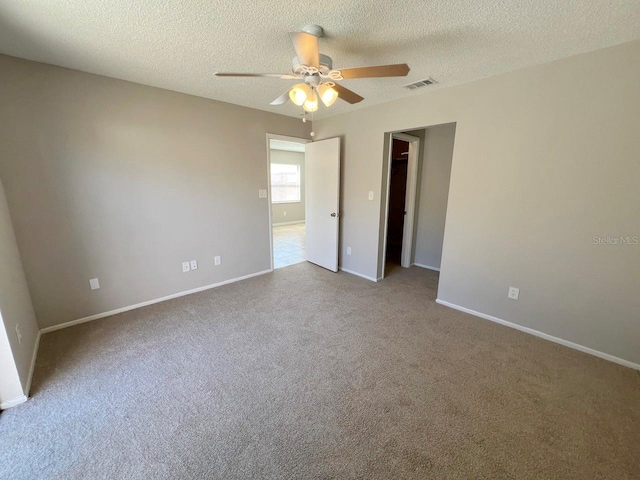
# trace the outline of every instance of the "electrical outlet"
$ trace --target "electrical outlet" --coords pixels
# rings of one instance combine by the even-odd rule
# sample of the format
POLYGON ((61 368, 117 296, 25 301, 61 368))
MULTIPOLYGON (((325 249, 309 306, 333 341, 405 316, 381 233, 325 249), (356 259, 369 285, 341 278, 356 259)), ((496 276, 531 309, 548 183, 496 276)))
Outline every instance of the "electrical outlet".
POLYGON ((511 287, 509 287, 508 296, 509 299, 518 300, 519 296, 519 288, 511 287))
POLYGON ((190 262, 187 261, 182 263, 182 272, 185 273, 190 271, 190 262))
POLYGON ((286 216, 287 214, 287 213, 285 210, 283 213, 283 216, 286 216))
POLYGON ((259 198, 267 198, 267 190, 265 189, 259 189, 259 198))
POLYGON ((352 251, 351 253, 351 247, 347 247, 346 250, 347 255, 351 255, 352 251))
POLYGON ((190 260, 190 266, 191 270, 197 270, 198 268, 197 262, 196 260, 192 260, 191 262, 190 260))
POLYGON ((98 278, 94 278, 89 280, 91 290, 96 290, 100 288, 99 280, 98 278))
POLYGON ((369 191, 368 196, 368 200, 374 200, 374 193, 373 191, 369 191))
POLYGON ((216 265, 220 265, 221 263, 221 257, 219 256, 215 256, 214 259, 214 264, 216 265))
POLYGON ((21 343, 22 336, 21 333, 19 326, 19 324, 16 324, 15 328, 17 336, 18 342, 21 343))

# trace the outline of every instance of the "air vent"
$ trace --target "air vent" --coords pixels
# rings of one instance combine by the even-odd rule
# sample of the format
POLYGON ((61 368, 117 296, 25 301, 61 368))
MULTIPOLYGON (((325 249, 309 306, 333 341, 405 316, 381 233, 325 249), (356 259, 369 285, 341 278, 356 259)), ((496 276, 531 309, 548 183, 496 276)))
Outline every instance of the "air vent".
POLYGON ((403 84, 403 88, 405 88, 409 90, 413 90, 424 87, 432 85, 437 83, 436 81, 429 77, 429 78, 412 83, 404 85, 403 84))

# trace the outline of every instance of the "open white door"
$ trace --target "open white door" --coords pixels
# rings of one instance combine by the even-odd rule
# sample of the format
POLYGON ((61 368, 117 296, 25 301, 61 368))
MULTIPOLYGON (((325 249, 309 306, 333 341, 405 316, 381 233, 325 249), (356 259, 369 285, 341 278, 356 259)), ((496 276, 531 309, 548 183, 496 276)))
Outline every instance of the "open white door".
POLYGON ((335 272, 338 271, 339 206, 340 184, 340 137, 307 143, 305 152, 306 184, 306 255, 308 261, 335 272))

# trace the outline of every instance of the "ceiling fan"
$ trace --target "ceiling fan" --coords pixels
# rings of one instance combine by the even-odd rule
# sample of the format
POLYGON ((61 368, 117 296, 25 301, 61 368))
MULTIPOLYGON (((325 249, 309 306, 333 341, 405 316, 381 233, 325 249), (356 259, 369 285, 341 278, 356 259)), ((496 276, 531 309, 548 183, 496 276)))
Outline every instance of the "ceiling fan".
POLYGON ((361 96, 335 82, 345 79, 406 76, 410 70, 408 64, 399 64, 342 69, 338 70, 333 69, 333 62, 330 57, 319 53, 319 37, 325 36, 322 27, 315 25, 307 25, 299 32, 289 33, 296 55, 293 60, 292 73, 286 74, 250 73, 214 73, 218 77, 256 77, 279 78, 287 80, 302 80, 270 103, 272 105, 281 105, 290 100, 295 104, 302 107, 305 112, 315 112, 318 108, 318 98, 328 108, 339 98, 351 104, 357 103, 363 100, 361 96))

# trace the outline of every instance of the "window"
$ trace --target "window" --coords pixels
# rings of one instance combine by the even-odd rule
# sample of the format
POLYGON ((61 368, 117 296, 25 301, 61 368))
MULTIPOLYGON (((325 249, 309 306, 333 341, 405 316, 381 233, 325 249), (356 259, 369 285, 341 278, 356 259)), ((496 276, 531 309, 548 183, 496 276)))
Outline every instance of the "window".
POLYGON ((300 166, 292 164, 271 164, 271 171, 272 203, 293 203, 301 201, 300 194, 300 166))

